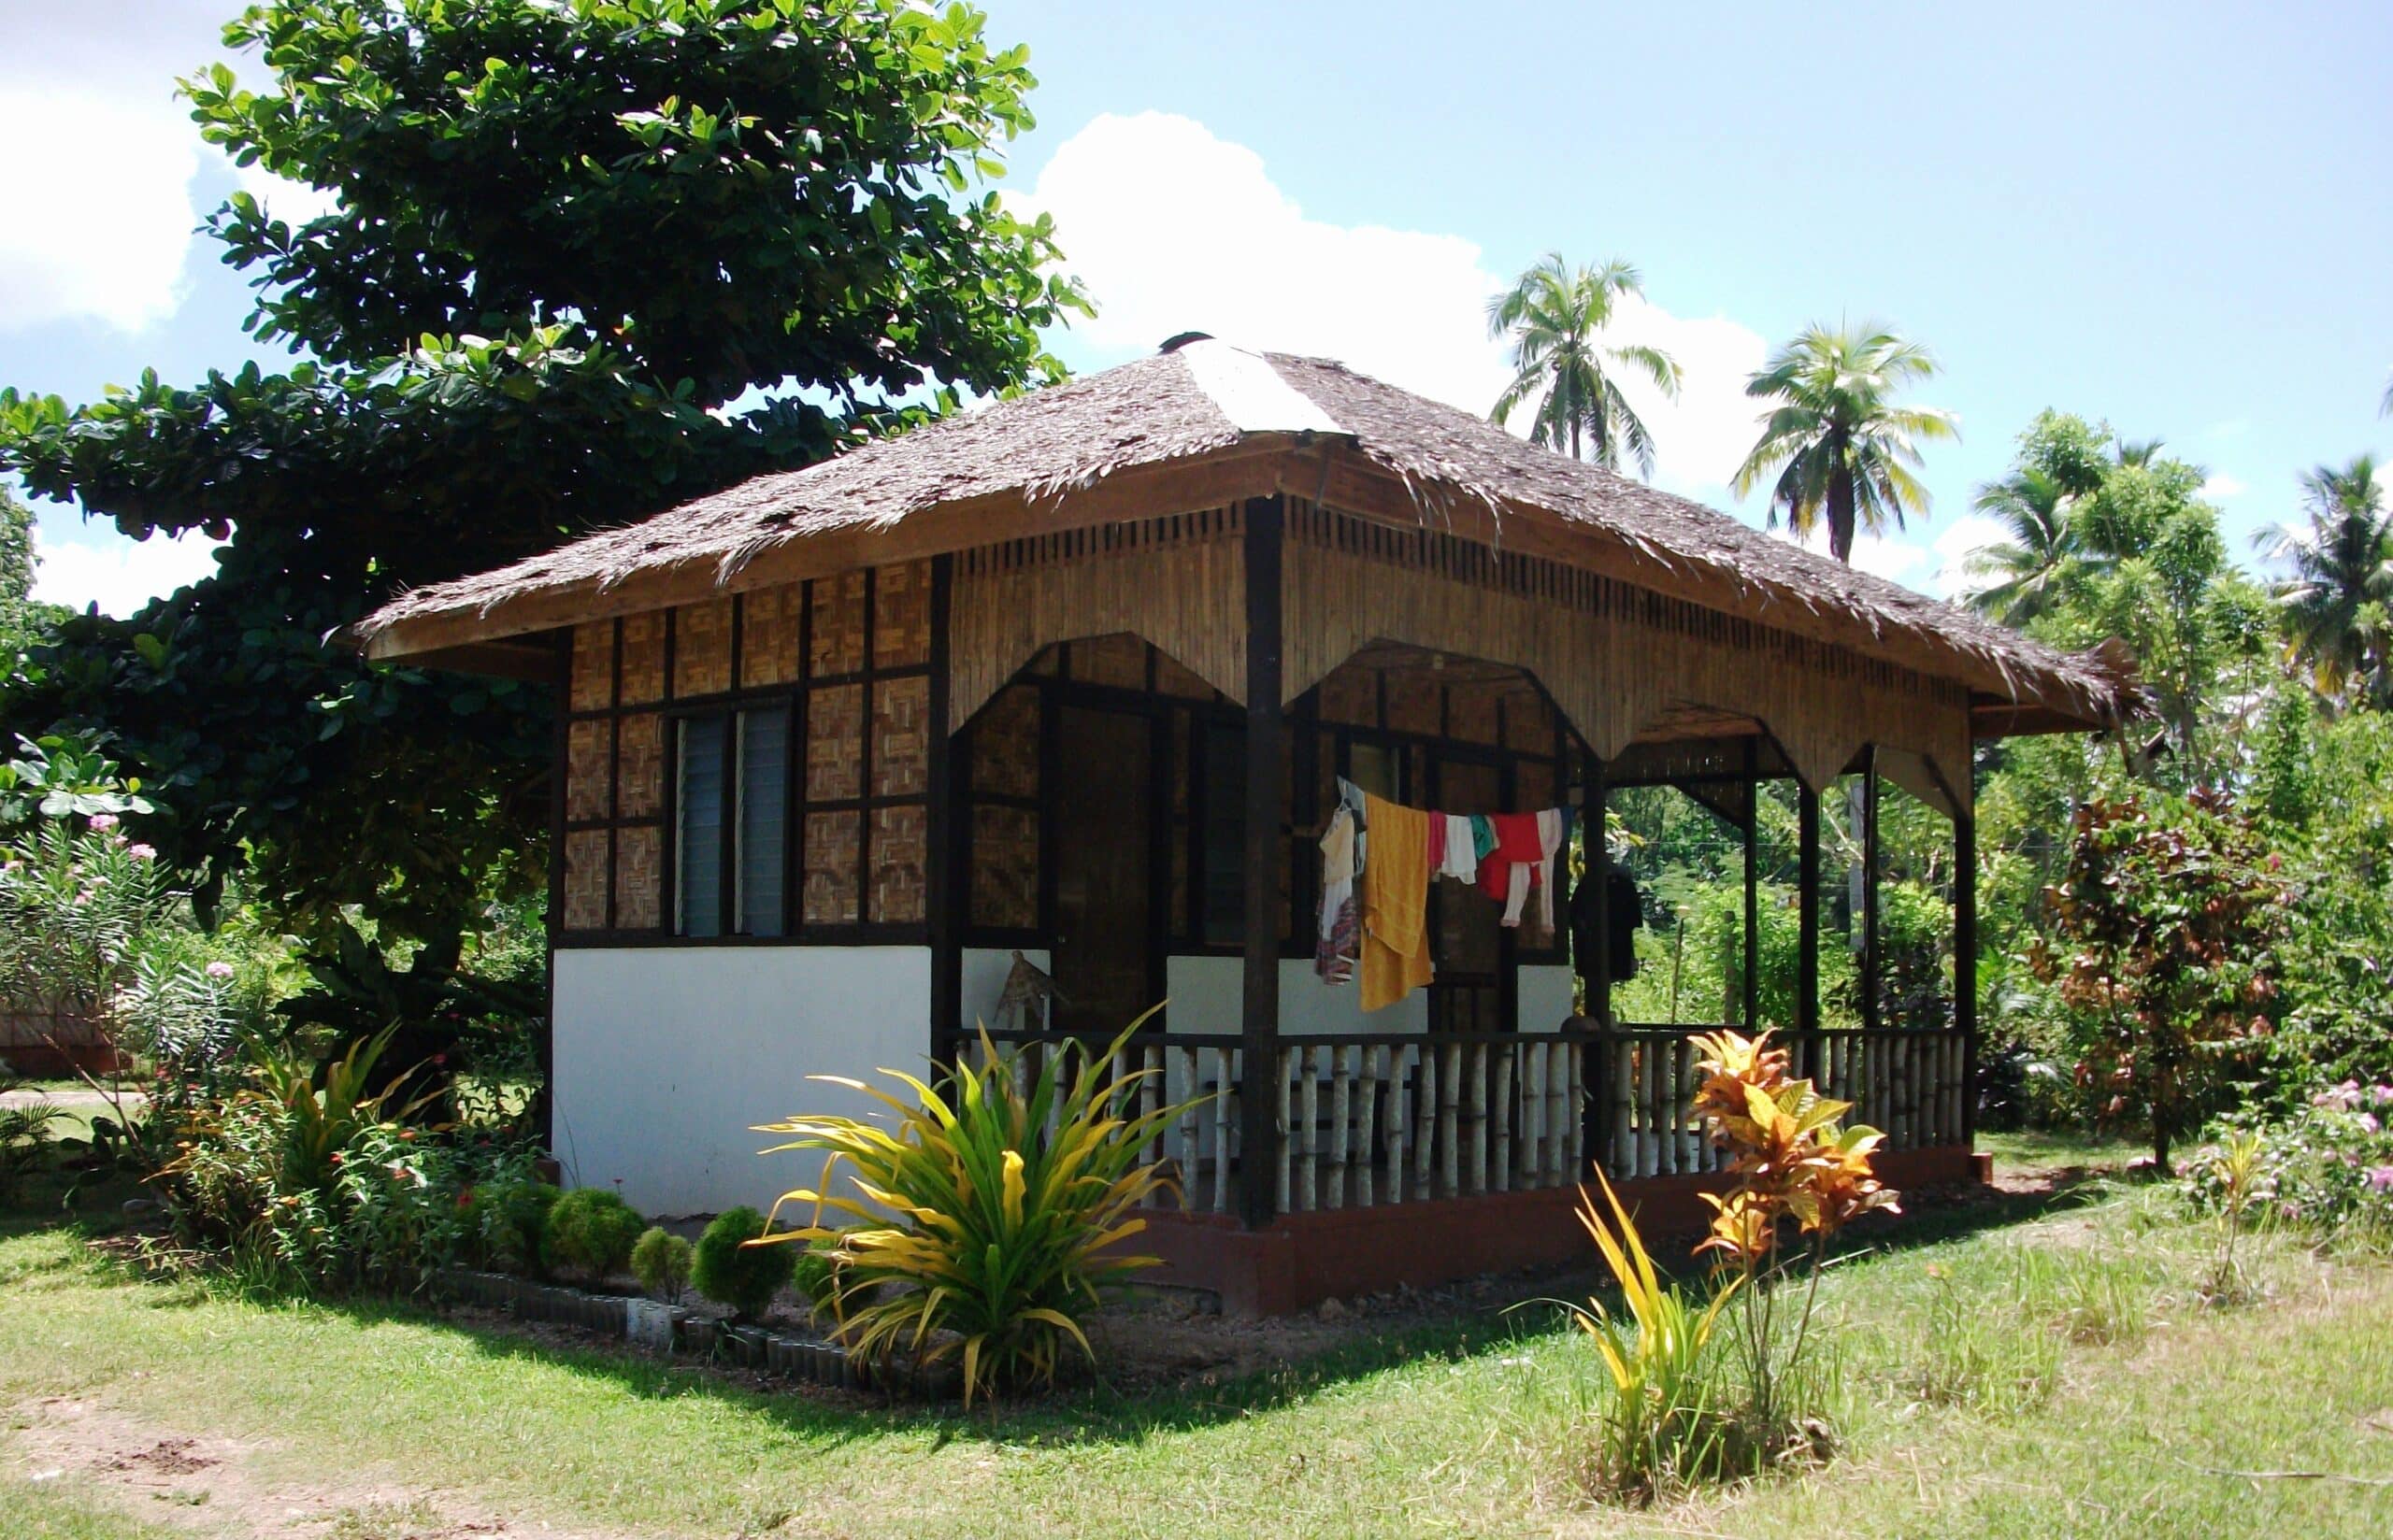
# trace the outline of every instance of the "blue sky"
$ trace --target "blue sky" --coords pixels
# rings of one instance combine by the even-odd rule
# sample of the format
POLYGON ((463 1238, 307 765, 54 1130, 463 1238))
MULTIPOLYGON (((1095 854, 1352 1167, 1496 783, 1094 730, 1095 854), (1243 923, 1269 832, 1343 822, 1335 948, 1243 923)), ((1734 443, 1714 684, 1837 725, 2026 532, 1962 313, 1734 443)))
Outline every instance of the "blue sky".
MULTIPOLYGON (((1964 441, 1928 451, 1933 517, 1860 559, 1930 592, 1950 581, 1973 486, 1999 473, 2018 428, 2046 404, 2101 416, 2204 464, 2232 531, 2292 514, 2299 469, 2393 443, 2375 409, 2393 364, 2393 7, 1955 7, 1112 6, 989 0, 993 35, 1032 46, 1040 128, 1013 150, 1012 195, 1053 211, 1104 313, 1057 342, 1076 367, 1101 367, 1191 326, 1254 346, 1319 352, 1478 409, 1501 372, 1478 316, 1485 292, 1543 251, 1637 262, 1650 299, 1626 330, 1676 350, 1690 373, 1684 399, 1654 407, 1662 483, 1733 508, 1722 482, 1752 435, 1741 379, 1768 348, 1813 319, 1883 317, 1935 349, 1946 372, 1918 397, 1960 414, 1964 441)), ((71 119, 79 155, 10 157, 0 188, 18 218, 0 229, 0 382, 83 397, 151 364, 178 380, 247 357, 244 289, 188 228, 236 183, 168 100, 168 77, 208 56, 223 1, 131 0, 105 7, 10 7, 0 17, 0 133, 54 138, 71 119)), ((193 570, 203 552, 136 549, 67 510, 42 509, 42 542, 51 596, 119 606, 193 570)))

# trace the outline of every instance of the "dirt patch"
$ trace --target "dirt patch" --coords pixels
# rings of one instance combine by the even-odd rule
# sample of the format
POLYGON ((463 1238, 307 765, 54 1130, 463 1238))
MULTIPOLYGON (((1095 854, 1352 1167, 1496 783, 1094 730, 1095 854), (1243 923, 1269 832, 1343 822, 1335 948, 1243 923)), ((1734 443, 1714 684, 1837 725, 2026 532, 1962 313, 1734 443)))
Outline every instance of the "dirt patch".
POLYGON ((0 1436, 24 1476, 40 1482, 75 1477, 144 1520, 163 1522, 201 1534, 299 1536, 307 1540, 462 1540, 466 1537, 616 1540, 601 1532, 494 1516, 454 1497, 355 1471, 328 1471, 303 1480, 269 1470, 270 1445, 167 1430, 90 1399, 49 1398, 12 1408, 5 1422, 14 1431, 0 1436))

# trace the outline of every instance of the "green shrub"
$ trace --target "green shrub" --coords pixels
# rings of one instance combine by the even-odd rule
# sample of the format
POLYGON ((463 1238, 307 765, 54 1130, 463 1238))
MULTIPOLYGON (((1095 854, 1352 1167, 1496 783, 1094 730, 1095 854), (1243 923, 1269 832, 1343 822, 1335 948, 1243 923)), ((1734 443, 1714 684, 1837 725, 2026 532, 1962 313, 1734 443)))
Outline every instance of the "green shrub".
POLYGON ((2316 1234, 2393 1235, 2393 1083, 2354 1079, 2314 1091, 2291 1113, 2276 1118, 2256 1110, 2223 1119, 2209 1131, 2210 1143, 2189 1165, 2183 1185, 2196 1207, 2223 1216, 2229 1207, 2228 1171, 2219 1159, 2238 1130, 2262 1133, 2251 1191, 2268 1221, 2295 1225, 2316 1234))
POLYGON ((786 1246, 752 1247, 746 1244, 767 1233, 766 1217, 745 1205, 722 1213, 707 1227, 694 1251, 690 1280, 702 1296, 730 1307, 738 1319, 748 1320, 763 1314, 775 1295, 793 1277, 795 1256, 786 1246))
POLYGON ((565 1193, 551 1205, 545 1220, 548 1254, 556 1262, 578 1269, 591 1278, 602 1278, 623 1271, 647 1221, 613 1191, 584 1187, 565 1193))
POLYGON ((652 1296, 666 1304, 678 1304, 687 1289, 693 1266, 693 1248, 688 1241, 659 1227, 652 1226, 642 1233, 631 1250, 630 1266, 645 1290, 652 1296))
POLYGON ((1102 1290, 1155 1262, 1113 1248, 1145 1227, 1137 1205, 1174 1185, 1159 1163, 1142 1161, 1146 1142, 1184 1110, 1173 1105, 1137 1115, 1142 1073, 1113 1076, 1135 1023, 1108 1048, 1092 1054, 1081 1047, 1047 1055, 1034 1077, 1016 1053, 999 1053, 984 1040, 982 1063, 961 1068, 937 1089, 904 1077, 913 1102, 868 1091, 897 1115, 897 1127, 832 1116, 801 1116, 763 1129, 797 1137, 778 1148, 827 1151, 822 1191, 795 1191, 781 1198, 859 1221, 844 1231, 817 1225, 786 1233, 788 1246, 827 1243, 835 1268, 833 1312, 851 1348, 870 1359, 918 1349, 924 1362, 959 1359, 966 1401, 1016 1380, 1051 1381, 1066 1347, 1095 1356, 1073 1315, 1099 1303, 1102 1290), (850 1172, 853 1196, 826 1191, 843 1169, 850 1172))
POLYGON ((484 1267, 536 1277, 545 1276, 551 1262, 547 1246, 547 1221, 550 1209, 563 1196, 559 1189, 529 1174, 502 1176, 471 1189, 464 1199, 464 1221, 469 1253, 484 1267))

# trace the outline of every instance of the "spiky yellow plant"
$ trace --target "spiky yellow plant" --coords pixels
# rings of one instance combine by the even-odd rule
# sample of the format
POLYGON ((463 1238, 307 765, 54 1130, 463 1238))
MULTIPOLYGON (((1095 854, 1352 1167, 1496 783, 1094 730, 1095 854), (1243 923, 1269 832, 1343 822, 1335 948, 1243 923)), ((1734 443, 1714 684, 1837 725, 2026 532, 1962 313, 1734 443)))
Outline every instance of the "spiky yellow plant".
POLYGON ((1608 1223, 1582 1187, 1578 1214, 1622 1292, 1629 1321, 1626 1326, 1596 1297, 1586 1306, 1569 1305, 1579 1326, 1592 1338, 1608 1375, 1598 1460, 1603 1483, 1618 1491, 1652 1497, 1666 1479, 1693 1477, 1717 1460, 1721 1448, 1708 1356, 1720 1313, 1739 1286, 1733 1280, 1698 1309, 1678 1286, 1663 1283, 1630 1216, 1600 1170, 1596 1175, 1612 1216, 1608 1223))
POLYGON ((1053 1382, 1066 1344, 1095 1359, 1077 1315, 1098 1303, 1105 1290, 1158 1260, 1113 1249, 1147 1227, 1136 1207, 1178 1185, 1162 1162, 1141 1162, 1147 1141, 1183 1112, 1177 1105, 1129 1117, 1148 1070, 1111 1076, 1110 1069, 1144 1016, 1096 1054, 1074 1042, 1046 1055, 1035 1074, 1022 1073, 1019 1050, 996 1051, 983 1032, 982 1064, 962 1066, 934 1085, 907 1073, 881 1070, 910 1093, 903 1099, 844 1077, 812 1077, 870 1095, 896 1116, 894 1127, 833 1115, 801 1115, 757 1130, 794 1137, 767 1150, 827 1151, 819 1186, 786 1192, 775 1205, 812 1205, 809 1225, 767 1233, 758 1244, 825 1244, 834 1268, 829 1293, 839 1334, 853 1351, 882 1362, 902 1352, 924 1365, 957 1360, 966 1402, 1020 1381, 1053 1382))

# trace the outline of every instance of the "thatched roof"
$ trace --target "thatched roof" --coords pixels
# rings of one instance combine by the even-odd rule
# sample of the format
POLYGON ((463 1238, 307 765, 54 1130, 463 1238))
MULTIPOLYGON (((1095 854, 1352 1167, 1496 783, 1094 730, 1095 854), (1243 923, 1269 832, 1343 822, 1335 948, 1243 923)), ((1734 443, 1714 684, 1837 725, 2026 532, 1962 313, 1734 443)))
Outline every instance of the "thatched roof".
POLYGON ((1167 496, 1176 472, 1217 504, 1225 486, 1311 494, 1364 477, 1400 490, 1409 516, 1504 542, 1534 531, 1541 547, 1600 571, 1969 684, 1985 698, 2056 724, 2105 722, 2132 712, 2138 692, 2116 653, 2066 655, 1968 611, 1813 553, 1703 506, 1530 444, 1485 421, 1318 359, 1250 352, 1205 340, 969 412, 799 470, 771 475, 491 572, 411 591, 365 619, 358 633, 376 657, 424 654, 820 572, 1172 508, 1152 501, 1131 510, 1103 491, 1167 496))

